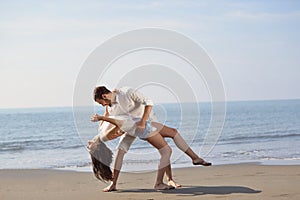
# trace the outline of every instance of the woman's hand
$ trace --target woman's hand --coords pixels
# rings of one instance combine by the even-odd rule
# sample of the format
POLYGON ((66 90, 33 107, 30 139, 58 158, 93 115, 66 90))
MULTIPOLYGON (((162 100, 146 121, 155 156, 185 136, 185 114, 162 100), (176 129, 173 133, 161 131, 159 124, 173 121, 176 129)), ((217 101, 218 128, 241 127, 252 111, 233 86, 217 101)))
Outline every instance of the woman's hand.
POLYGON ((101 116, 97 114, 93 114, 90 119, 92 122, 97 122, 101 120, 102 116, 101 116))

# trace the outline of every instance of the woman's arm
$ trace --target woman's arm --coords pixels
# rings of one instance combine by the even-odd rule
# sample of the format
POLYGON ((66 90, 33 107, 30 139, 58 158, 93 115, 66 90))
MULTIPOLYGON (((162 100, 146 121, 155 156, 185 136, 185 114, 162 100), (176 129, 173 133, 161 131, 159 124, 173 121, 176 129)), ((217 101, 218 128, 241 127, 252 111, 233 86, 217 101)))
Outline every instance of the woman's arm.
POLYGON ((115 119, 103 116, 97 115, 99 114, 95 114, 91 116, 91 120, 92 122, 96 122, 101 120, 106 121, 118 127, 119 128, 121 127, 124 121, 122 120, 115 119))
POLYGON ((125 132, 120 129, 117 125, 118 122, 119 124, 119 120, 116 120, 111 118, 105 117, 96 114, 91 116, 91 121, 96 122, 101 120, 102 122, 102 124, 99 126, 104 126, 106 127, 99 132, 102 132, 98 135, 94 137, 93 141, 95 141, 98 139, 99 139, 104 142, 109 141, 107 140, 112 140, 124 134, 125 132), (103 123, 105 120, 107 122, 111 125, 103 124, 103 123))
POLYGON ((117 127, 114 128, 119 130, 118 131, 114 133, 112 132, 104 134, 109 140, 118 137, 126 132, 126 133, 131 134, 135 134, 136 130, 136 121, 130 118, 121 119, 117 119, 108 117, 101 116, 97 114, 95 114, 91 116, 91 120, 92 122, 96 122, 102 120, 107 122, 117 127))

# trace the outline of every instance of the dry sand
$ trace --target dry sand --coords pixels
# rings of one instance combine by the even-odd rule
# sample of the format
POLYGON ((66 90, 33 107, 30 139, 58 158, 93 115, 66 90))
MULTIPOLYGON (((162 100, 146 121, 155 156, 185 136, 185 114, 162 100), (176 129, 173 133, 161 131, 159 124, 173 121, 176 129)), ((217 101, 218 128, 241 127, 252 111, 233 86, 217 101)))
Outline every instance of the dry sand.
POLYGON ((27 200, 35 200, 33 199, 45 200, 49 199, 80 200, 86 199, 91 200, 101 199, 109 200, 114 199, 121 200, 125 199, 130 200, 135 200, 192 199, 236 199, 240 200, 247 199, 296 199, 300 199, 300 165, 294 166, 266 166, 251 164, 241 164, 237 165, 227 165, 207 167, 194 167, 190 168, 174 169, 173 174, 175 180, 183 185, 183 188, 166 191, 156 191, 152 189, 155 180, 156 172, 142 173, 121 173, 117 192, 104 193, 102 190, 107 184, 100 182, 94 178, 92 173, 50 170, 0 170, 0 200, 18 200, 22 199, 27 200))

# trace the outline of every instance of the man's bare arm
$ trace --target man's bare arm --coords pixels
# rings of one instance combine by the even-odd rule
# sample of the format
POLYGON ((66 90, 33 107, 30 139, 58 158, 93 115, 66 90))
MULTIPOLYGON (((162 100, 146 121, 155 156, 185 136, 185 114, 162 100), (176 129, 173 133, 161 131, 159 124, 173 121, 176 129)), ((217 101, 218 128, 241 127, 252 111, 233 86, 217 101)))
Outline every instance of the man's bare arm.
POLYGON ((146 122, 149 118, 150 112, 151 114, 152 106, 148 105, 146 106, 145 107, 144 112, 142 117, 140 121, 136 123, 137 129, 136 131, 139 132, 143 132, 145 128, 146 124, 146 122))

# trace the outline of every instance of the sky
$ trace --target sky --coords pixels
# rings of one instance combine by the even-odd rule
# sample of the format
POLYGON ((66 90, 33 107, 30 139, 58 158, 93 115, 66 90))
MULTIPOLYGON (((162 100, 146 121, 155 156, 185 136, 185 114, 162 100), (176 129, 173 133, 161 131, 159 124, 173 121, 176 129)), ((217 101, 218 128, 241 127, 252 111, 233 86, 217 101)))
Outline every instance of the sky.
POLYGON ((0 108, 53 107, 72 106, 74 86, 80 70, 85 60, 95 48, 113 36, 123 32, 146 27, 157 27, 176 31, 190 37, 204 48, 215 64, 223 80, 227 101, 252 100, 295 99, 300 98, 300 10, 300 1, 283 0, 279 1, 260 0, 246 1, 221 0, 211 1, 136 1, 132 0, 112 1, 10 1, 0 0, 0 108))

